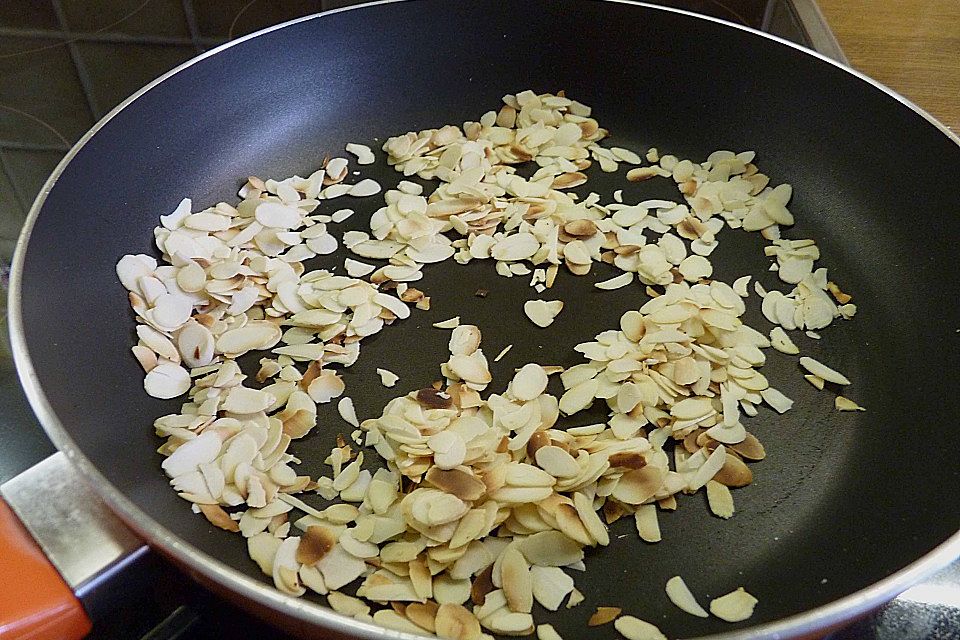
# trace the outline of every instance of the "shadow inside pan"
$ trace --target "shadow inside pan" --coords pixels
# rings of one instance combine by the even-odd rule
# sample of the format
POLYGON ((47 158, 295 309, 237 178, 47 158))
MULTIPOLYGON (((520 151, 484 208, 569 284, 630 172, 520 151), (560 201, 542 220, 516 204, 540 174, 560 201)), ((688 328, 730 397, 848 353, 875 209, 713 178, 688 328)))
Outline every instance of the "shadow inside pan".
MULTIPOLYGON (((751 624, 769 621, 817 607, 869 585, 918 558, 957 530, 960 496, 956 491, 957 397, 958 286, 951 238, 958 236, 960 147, 911 110, 852 74, 778 43, 691 16, 635 6, 597 2, 451 3, 423 0, 328 15, 272 31, 200 61, 163 81, 120 112, 77 153, 51 190, 33 229, 23 272, 23 324, 38 383, 79 451, 149 518, 182 540, 260 580, 241 538, 213 528, 168 488, 150 423, 180 406, 144 396, 141 371, 129 353, 134 322, 113 266, 124 253, 152 252, 151 229, 187 195, 197 208, 232 201, 244 177, 306 175, 350 141, 378 147, 388 135, 477 118, 508 92, 560 90, 594 107, 594 117, 612 132, 608 143, 644 152, 649 146, 697 161, 716 149, 756 150, 758 166, 776 181, 793 183, 796 224, 787 237, 816 239, 831 277, 854 296, 860 311, 853 322, 835 322, 818 341, 796 337, 803 353, 839 367, 855 382, 849 394, 869 411, 840 415, 829 396, 805 383, 795 360, 772 351, 762 372, 797 404, 783 417, 765 409, 747 425, 767 446, 768 458, 754 466, 755 484, 735 492, 737 515, 726 523, 710 515, 702 495, 681 497, 679 511, 661 514, 662 544, 642 544, 629 521, 613 525, 611 547, 588 554, 586 573, 573 575, 587 602, 548 617, 566 637, 580 637, 595 605, 616 606, 657 624, 672 637, 736 629, 717 620, 698 620, 671 606, 662 589, 668 577, 681 574, 702 602, 742 585, 761 600, 751 624)), ((581 361, 572 346, 616 325, 620 315, 647 300, 641 286, 604 293, 591 285, 614 274, 601 264, 581 279, 562 271, 549 295, 568 304, 553 327, 537 330, 522 316, 522 302, 533 295, 525 278, 498 278, 490 264, 428 266, 419 287, 432 296, 433 306, 363 342, 361 360, 343 374, 361 419, 379 414, 387 399, 437 380, 449 335, 429 325, 457 314, 480 327, 488 357, 512 343, 510 354, 494 366, 492 392, 502 391, 513 369, 529 361, 570 366, 581 361), (402 380, 392 391, 380 386, 376 366, 397 372, 402 380)), ((712 259, 723 281, 751 273, 769 288, 782 288, 767 266, 760 236, 727 229, 712 259)), ((317 430, 291 448, 316 475, 337 433, 347 430, 332 406, 322 406, 317 430)), ((606 202, 625 180, 594 171, 581 192, 598 191, 606 202)), ((359 212, 336 230, 365 229, 377 197, 348 204, 359 212)), ((389 188, 402 178, 379 159, 361 172, 389 188)), ((652 181, 625 195, 678 197, 669 181, 652 181)), ((751 294, 746 321, 764 331, 770 330, 751 294)), ((591 630, 591 637, 614 637, 610 626, 591 630)), ((321 213, 346 206, 339 200, 321 205, 321 213)))

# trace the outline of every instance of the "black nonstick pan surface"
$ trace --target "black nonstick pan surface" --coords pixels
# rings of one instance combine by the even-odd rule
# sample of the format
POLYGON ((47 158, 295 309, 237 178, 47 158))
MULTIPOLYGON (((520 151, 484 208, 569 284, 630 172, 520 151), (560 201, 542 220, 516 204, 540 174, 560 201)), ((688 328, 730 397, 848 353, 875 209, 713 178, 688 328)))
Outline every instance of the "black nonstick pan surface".
MULTIPOLYGON (((822 629, 863 611, 955 556, 960 518, 957 364, 960 318, 955 238, 960 237, 960 144, 946 130, 890 91, 817 55, 756 32, 672 10, 617 2, 538 0, 519 2, 417 0, 386 3, 309 18, 258 34, 201 57, 151 85, 108 117, 67 157, 40 196, 18 250, 11 310, 15 349, 28 396, 52 437, 123 519, 154 546, 212 583, 306 635, 338 632, 374 637, 373 630, 274 591, 247 556, 243 539, 214 528, 169 489, 150 424, 157 416, 178 410, 179 403, 146 397, 140 368, 130 354, 134 322, 113 266, 124 253, 154 253, 151 229, 187 195, 199 207, 233 201, 246 176, 307 175, 351 141, 377 148, 378 162, 361 170, 388 188, 403 177, 386 164, 378 146, 392 134, 477 119, 506 93, 560 91, 593 107, 593 116, 612 133, 606 144, 703 160, 714 149, 755 150, 761 171, 794 187, 792 238, 815 238, 832 279, 855 296, 858 315, 823 331, 823 340, 795 337, 804 354, 835 365, 855 382, 848 394, 869 410, 840 414, 831 397, 804 382, 796 359, 772 351, 762 372, 797 404, 784 416, 764 408, 747 426, 766 444, 768 458, 753 466, 755 482, 734 493, 738 513, 728 522, 711 516, 702 494, 681 498, 677 513, 661 513, 663 543, 643 544, 628 518, 611 527, 612 546, 587 554, 587 571, 574 577, 587 602, 537 621, 551 621, 567 638, 615 636, 611 625, 587 631, 586 620, 596 605, 613 606, 657 624, 672 638, 736 632, 777 637, 822 629), (736 625, 690 617, 668 602, 662 586, 679 574, 703 602, 743 585, 761 601, 752 620, 736 625)), ((600 264, 585 278, 562 272, 550 296, 567 304, 554 326, 538 330, 522 316, 522 303, 533 295, 526 278, 501 279, 487 263, 429 265, 418 287, 432 296, 433 306, 363 342, 360 360, 343 375, 361 418, 378 415, 387 399, 437 380, 449 335, 429 325, 457 314, 480 327, 489 356, 512 343, 510 354, 494 365, 492 391, 502 391, 515 368, 529 361, 569 366, 583 361, 572 349, 648 299, 639 285, 607 293, 592 286, 616 273, 600 264), (380 366, 400 374, 399 387, 385 390, 374 372, 380 366)), ((751 273, 770 289, 779 285, 757 235, 726 229, 712 261, 722 281, 751 273)), ((320 408, 320 427, 292 448, 314 475, 342 425, 332 404, 320 408)), ((379 198, 322 204, 320 212, 350 206, 359 212, 337 229, 367 229, 379 198)), ((625 187, 624 199, 679 196, 671 180, 654 180, 625 187)), ((623 167, 615 176, 593 170, 579 192, 609 194, 626 184, 623 167)), ((764 331, 770 330, 751 294, 746 322, 764 331)), ((307 266, 342 264, 344 252, 307 266)))

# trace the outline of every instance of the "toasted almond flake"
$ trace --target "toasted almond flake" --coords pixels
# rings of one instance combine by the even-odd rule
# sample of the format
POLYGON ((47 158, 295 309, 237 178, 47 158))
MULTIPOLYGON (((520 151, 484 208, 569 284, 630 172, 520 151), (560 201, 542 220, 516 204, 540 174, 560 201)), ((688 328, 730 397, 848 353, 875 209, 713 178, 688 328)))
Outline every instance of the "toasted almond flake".
POLYGON ((346 151, 356 156, 358 165, 367 165, 375 162, 375 154, 368 146, 356 143, 347 143, 345 147, 346 151))
POLYGON ((326 556, 333 548, 337 542, 334 532, 327 527, 319 526, 309 526, 300 540, 296 550, 296 562, 310 566, 314 565, 326 556))
POLYGON ((621 613, 622 609, 618 607, 598 606, 596 610, 591 616, 588 621, 588 626, 598 626, 609 623, 618 617, 621 613))
POLYGON ((633 272, 626 272, 604 281, 598 282, 593 285, 597 288, 604 290, 614 290, 628 285, 633 282, 634 276, 633 272))
POLYGON ((509 546, 502 554, 500 567, 502 588, 506 597, 508 606, 512 611, 525 613, 529 613, 532 609, 533 599, 532 583, 530 573, 530 569, 525 558, 515 546, 509 546))
POLYGON ((456 316, 447 320, 439 322, 433 323, 433 327, 441 329, 454 329, 460 326, 460 317, 456 316))
POLYGON ((660 174, 654 167, 636 167, 628 171, 626 175, 627 180, 633 182, 638 182, 648 180, 660 174))
POLYGON ((344 397, 339 400, 337 407, 340 416, 348 423, 355 427, 360 427, 357 417, 353 401, 350 397, 344 397))
POLYGON ((552 324, 557 316, 563 308, 563 302, 558 300, 553 301, 535 300, 529 300, 524 305, 524 312, 531 321, 539 327, 544 328, 552 324))
POLYGON ((706 618, 710 616, 704 608, 698 603, 686 584, 680 576, 674 576, 667 581, 665 589, 668 597, 676 606, 685 612, 698 617, 706 618))
POLYGON ((440 605, 437 611, 435 621, 435 632, 441 638, 453 640, 480 640, 482 633, 479 620, 467 609, 460 604, 446 603, 440 605))
POLYGON ((381 368, 377 368, 376 371, 381 381, 382 385, 389 388, 395 386, 399 379, 398 375, 388 370, 381 368))
POLYGON ((826 381, 841 385, 850 385, 850 380, 840 373, 812 358, 808 357, 801 357, 799 360, 800 365, 810 373, 826 381))
POLYGON ((198 507, 202 513, 210 523, 224 530, 236 533, 241 531, 236 521, 232 520, 227 512, 222 509, 219 505, 203 504, 199 504, 198 507))
POLYGON ((422 628, 432 633, 436 633, 436 618, 438 606, 435 602, 428 600, 425 602, 410 602, 403 610, 403 614, 410 620, 422 628))
POLYGON ((740 622, 746 620, 751 617, 758 600, 741 587, 737 590, 712 600, 709 608, 711 613, 715 616, 727 622, 740 622))
POLYGON ((860 406, 855 402, 841 395, 835 396, 835 408, 839 411, 866 411, 866 409, 860 406))
POLYGON ((627 615, 617 618, 614 624, 615 629, 628 640, 667 640, 666 637, 655 625, 632 616, 627 615))

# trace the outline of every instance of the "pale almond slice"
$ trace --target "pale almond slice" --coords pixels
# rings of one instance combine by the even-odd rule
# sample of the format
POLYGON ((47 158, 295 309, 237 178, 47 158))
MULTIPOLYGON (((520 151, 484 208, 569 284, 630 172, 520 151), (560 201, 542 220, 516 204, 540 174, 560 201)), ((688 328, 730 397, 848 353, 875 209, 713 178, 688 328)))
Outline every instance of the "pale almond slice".
POLYGON ((330 591, 327 595, 327 601, 331 608, 339 613, 352 617, 364 616, 369 614, 370 607, 360 599, 337 591, 330 591))
POLYGON ((376 268, 375 266, 349 258, 344 259, 344 266, 347 273, 350 277, 359 278, 368 275, 373 272, 376 268))
POLYGON ((522 552, 530 564, 539 566, 552 567, 558 567, 570 565, 583 559, 583 550, 577 543, 559 531, 543 531, 526 538, 520 545, 522 552))
POLYGON ((153 367, 144 377, 143 386, 148 395, 161 399, 171 399, 186 393, 190 388, 191 382, 189 373, 178 364, 166 362, 153 367))
POLYGON ((708 618, 709 614, 697 601, 688 587, 680 576, 674 576, 667 581, 665 589, 668 598, 679 608, 685 612, 698 617, 708 618))
POLYGON ((732 494, 727 486, 711 479, 706 485, 706 489, 709 507, 712 513, 717 516, 724 519, 728 519, 734 515, 735 509, 732 494))
POLYGON ((366 178, 351 186, 347 192, 350 196, 357 197, 368 197, 380 193, 381 187, 378 182, 370 178, 366 178))
POLYGON ((633 282, 634 276, 633 272, 626 272, 604 281, 597 282, 593 285, 600 290, 613 290, 621 288, 628 285, 633 282))
POLYGON ((558 567, 550 567, 532 566, 530 570, 533 596, 543 607, 551 611, 557 611, 564 600, 574 589, 574 579, 558 567))
POLYGON ((382 385, 389 388, 395 386, 399 379, 398 375, 388 370, 381 368, 377 368, 376 371, 381 381, 382 385))
POLYGON ((275 557, 282 541, 269 533, 263 532, 247 538, 247 547, 249 556, 257 563, 263 573, 267 575, 272 575, 275 557))
POLYGON ((538 448, 535 454, 535 458, 538 465, 553 476, 557 478, 571 478, 576 477, 581 473, 581 469, 574 458, 565 449, 555 446, 549 445, 538 448))
POLYGON ((772 346, 779 351, 789 355, 794 355, 799 354, 799 349, 786 333, 782 327, 776 326, 770 331, 770 341, 772 346))
POLYGON ((628 640, 667 640, 666 636, 655 625, 632 616, 627 615, 617 618, 614 624, 615 629, 628 640))
POLYGON ((800 365, 810 373, 826 381, 841 385, 849 385, 851 381, 842 374, 810 357, 801 357, 799 360, 800 365))
POLYGON ((456 316, 447 320, 433 323, 433 327, 441 329, 454 329, 460 325, 460 317, 456 316))
POLYGON ((536 627, 537 639, 540 640, 563 640, 559 633, 555 630, 553 626, 549 624, 541 624, 536 627))
POLYGON ((779 413, 782 414, 791 409, 795 402, 773 387, 769 387, 760 391, 761 396, 765 402, 779 413))
POLYGON ((333 371, 328 370, 323 372, 308 384, 307 392, 312 400, 319 404, 327 403, 341 396, 345 390, 345 385, 342 379, 333 371))
POLYGON ((748 619, 752 616, 755 606, 759 601, 740 586, 737 590, 712 600, 710 604, 710 613, 723 620, 729 622, 740 622, 748 619))
POLYGON ((237 414, 253 414, 266 410, 273 405, 276 399, 273 395, 262 390, 258 390, 240 386, 236 386, 229 390, 221 407, 222 410, 237 414))
POLYGON ((565 604, 565 608, 569 609, 573 608, 577 606, 585 600, 585 596, 578 590, 575 587, 571 592, 566 605, 565 604))
POLYGON ((580 491, 574 493, 574 504, 578 516, 591 538, 598 544, 602 546, 608 545, 610 541, 607 529, 593 507, 593 501, 580 491))
POLYGON ((843 396, 835 396, 835 408, 839 411, 866 411, 866 409, 862 407, 855 402, 843 396))
POLYGON ((736 279, 733 283, 732 287, 735 293, 742 298, 746 298, 749 294, 748 290, 748 286, 752 276, 747 275, 736 279))
POLYGON ((646 504, 638 507, 634 515, 637 530, 642 540, 652 543, 660 542, 662 539, 658 521, 657 507, 653 504, 646 504))
POLYGON ((344 209, 340 209, 331 214, 331 221, 335 223, 340 223, 352 216, 355 212, 353 209, 345 208, 344 209))
POLYGON ((375 154, 368 146, 356 143, 347 143, 345 147, 346 151, 356 156, 358 165, 367 165, 375 162, 375 154))
POLYGON ((544 369, 539 364, 529 363, 522 367, 515 375, 510 388, 513 395, 516 399, 522 402, 532 400, 544 393, 548 383, 548 377, 544 369))
POLYGON ((337 408, 340 415, 345 421, 355 427, 360 427, 353 401, 350 397, 342 397, 337 404, 337 408))
POLYGON ((493 360, 494 362, 498 362, 512 349, 513 345, 509 344, 501 350, 493 360))
POLYGON ((378 624, 389 629, 419 636, 423 636, 423 629, 405 617, 390 608, 377 611, 373 614, 373 620, 378 624))
POLYGON ((506 607, 482 620, 482 625, 495 633, 512 636, 533 634, 534 626, 532 615, 528 613, 518 612, 511 612, 506 607))
POLYGON ((539 300, 529 300, 524 305, 524 312, 533 323, 542 328, 550 326, 561 311, 563 307, 563 302, 558 300, 552 301, 547 301, 539 300))

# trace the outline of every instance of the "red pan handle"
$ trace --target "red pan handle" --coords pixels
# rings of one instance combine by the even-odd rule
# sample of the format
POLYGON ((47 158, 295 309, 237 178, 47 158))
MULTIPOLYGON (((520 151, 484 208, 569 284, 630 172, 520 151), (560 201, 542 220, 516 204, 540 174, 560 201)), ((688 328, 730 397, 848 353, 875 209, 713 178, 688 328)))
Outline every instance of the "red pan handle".
POLYGON ((0 500, 0 638, 7 640, 80 640, 91 631, 91 622, 79 601, 15 514, 5 501, 0 500))

